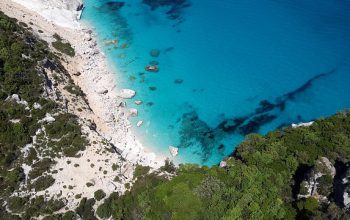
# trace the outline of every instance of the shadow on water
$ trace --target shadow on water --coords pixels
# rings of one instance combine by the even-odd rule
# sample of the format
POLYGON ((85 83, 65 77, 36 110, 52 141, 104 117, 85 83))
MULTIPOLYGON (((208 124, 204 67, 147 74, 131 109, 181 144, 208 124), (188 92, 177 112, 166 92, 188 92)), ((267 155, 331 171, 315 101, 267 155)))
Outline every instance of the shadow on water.
MULTIPOLYGON (((278 96, 274 101, 264 100, 260 101, 255 110, 250 113, 243 116, 223 120, 217 127, 213 128, 209 126, 206 122, 200 119, 196 111, 192 111, 183 115, 181 119, 180 136, 180 142, 179 147, 184 148, 192 146, 197 143, 202 147, 202 161, 205 162, 209 159, 213 150, 219 146, 218 150, 223 151, 223 144, 221 142, 227 135, 234 134, 245 136, 247 134, 259 132, 261 127, 270 123, 278 117, 280 113, 284 111, 288 102, 295 100, 300 95, 311 87, 315 81, 335 73, 336 69, 334 69, 326 73, 322 73, 315 76, 306 81, 306 82, 296 89, 280 96, 278 96)), ((282 124, 284 125, 291 124, 287 122, 282 124)))

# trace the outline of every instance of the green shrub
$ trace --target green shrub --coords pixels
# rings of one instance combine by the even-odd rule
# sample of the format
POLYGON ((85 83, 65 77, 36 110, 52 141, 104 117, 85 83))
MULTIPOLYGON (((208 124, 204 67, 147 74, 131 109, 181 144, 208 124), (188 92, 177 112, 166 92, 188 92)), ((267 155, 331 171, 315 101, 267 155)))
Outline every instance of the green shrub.
POLYGON ((137 164, 134 172, 133 178, 136 179, 136 178, 146 174, 150 171, 150 167, 148 166, 142 166, 137 164))
POLYGON ((70 85, 67 85, 63 88, 66 90, 70 93, 78 96, 83 96, 84 94, 79 86, 72 84, 68 84, 70 85))
POLYGON ((171 161, 167 158, 165 161, 164 167, 163 165, 160 169, 160 170, 165 171, 169 173, 175 173, 176 169, 176 168, 172 161, 171 161))
POLYGON ((32 182, 31 188, 33 188, 37 191, 41 191, 46 189, 54 184, 55 180, 51 175, 46 175, 48 176, 43 176, 39 177, 36 181, 35 180, 33 184, 32 182))
POLYGON ((13 197, 10 197, 8 201, 8 206, 11 211, 18 213, 23 211, 25 207, 25 205, 28 201, 28 199, 26 198, 20 197, 16 197, 17 196, 13 197))
POLYGON ((56 42, 52 42, 52 46, 59 51, 69 56, 74 57, 75 55, 75 51, 72 47, 70 43, 65 43, 61 41, 54 41, 56 42))
POLYGON ((95 204, 95 200, 94 199, 90 199, 84 198, 80 201, 79 205, 76 209, 77 214, 83 219, 86 220, 96 220, 98 219, 94 216, 94 212, 93 205, 95 204))
POLYGON ((94 192, 94 198, 98 201, 103 200, 101 199, 105 198, 106 194, 102 189, 100 189, 94 192))
POLYGON ((55 162, 48 158, 43 158, 42 160, 37 162, 32 165, 32 169, 29 173, 29 178, 34 179, 42 175, 44 172, 49 171, 50 168, 53 163, 55 162))
POLYGON ((114 192, 108 198, 104 200, 104 203, 99 206, 96 211, 97 215, 101 218, 104 219, 108 219, 110 216, 111 218, 112 213, 115 213, 115 216, 112 217, 116 218, 117 214, 115 212, 118 205, 119 197, 118 193, 114 192))

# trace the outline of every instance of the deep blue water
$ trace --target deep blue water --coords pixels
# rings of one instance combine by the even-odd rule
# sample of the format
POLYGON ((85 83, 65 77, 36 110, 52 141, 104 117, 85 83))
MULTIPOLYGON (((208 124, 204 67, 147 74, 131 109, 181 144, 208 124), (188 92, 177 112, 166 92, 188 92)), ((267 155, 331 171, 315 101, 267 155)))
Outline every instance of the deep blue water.
POLYGON ((135 125, 138 120, 144 120, 144 126, 134 129, 142 143, 156 152, 168 154, 168 145, 179 146, 180 152, 176 162, 190 162, 210 165, 218 163, 223 157, 233 152, 235 146, 250 132, 265 133, 285 125, 331 115, 350 106, 350 2, 342 0, 333 1, 325 0, 257 0, 253 1, 225 0, 220 1, 206 0, 175 0, 163 1, 169 5, 152 7, 141 0, 112 1, 102 0, 85 0, 83 19, 94 26, 99 37, 99 42, 113 66, 121 73, 116 76, 121 87, 137 90, 137 96, 128 102, 128 107, 138 107, 140 116, 132 120, 135 125), (159 72, 155 73, 145 71, 144 67, 152 61, 158 61, 159 72), (119 44, 106 46, 105 41, 117 39, 119 44), (150 55, 152 48, 160 51, 158 58, 150 55), (145 102, 140 106, 135 106, 133 100, 141 100, 145 102))

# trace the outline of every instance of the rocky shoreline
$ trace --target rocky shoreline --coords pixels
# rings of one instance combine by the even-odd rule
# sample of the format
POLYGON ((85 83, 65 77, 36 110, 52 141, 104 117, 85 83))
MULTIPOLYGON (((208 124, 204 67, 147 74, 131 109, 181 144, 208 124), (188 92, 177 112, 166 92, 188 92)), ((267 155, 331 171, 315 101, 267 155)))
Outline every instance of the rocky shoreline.
MULTIPOLYGON (((27 23, 32 21, 37 27, 36 31, 41 29, 44 33, 38 35, 48 42, 52 42, 52 35, 56 33, 71 43, 76 52, 76 56, 72 57, 66 57, 66 67, 75 83, 79 85, 85 94, 92 110, 95 116, 94 121, 97 125, 97 129, 103 136, 117 147, 125 158, 131 162, 154 167, 158 167, 162 164, 164 157, 159 160, 154 153, 149 153, 137 140, 130 130, 132 124, 127 120, 128 110, 123 103, 125 98, 132 98, 135 94, 134 90, 127 89, 118 89, 114 73, 108 69, 105 56, 98 47, 93 31, 84 25, 80 24, 75 24, 77 20, 73 20, 65 25, 58 25, 52 22, 44 16, 40 16, 42 11, 30 11, 39 7, 32 7, 27 10, 28 1, 16 0, 6 0, 0 4, 2 5, 2 10, 11 17, 15 17, 19 20, 27 23), (7 7, 12 7, 12 10, 5 10, 7 7), (15 3, 21 3, 26 2, 23 6, 15 3), (73 29, 66 27, 75 27, 73 29)), ((72 13, 72 17, 79 13, 76 9, 82 9, 81 0, 76 0, 75 4, 71 2, 67 8, 63 8, 64 0, 61 5, 61 9, 57 9, 58 5, 41 6, 47 10, 51 9, 55 11, 59 10, 63 12, 55 15, 58 21, 62 21, 59 16, 65 16, 68 10, 72 13)), ((41 1, 32 1, 36 3, 41 1)))
MULTIPOLYGON (((137 109, 127 109, 124 98, 130 98, 136 95, 134 91, 129 89, 119 89, 116 80, 115 73, 107 67, 106 59, 97 44, 93 31, 78 22, 77 14, 81 7, 76 7, 80 1, 67 9, 56 5, 49 5, 33 6, 44 1, 32 0, 32 7, 27 8, 28 2, 22 5, 23 0, 2 0, 0 4, 0 8, 7 16, 15 18, 19 21, 28 24, 35 35, 49 43, 54 41, 54 33, 58 35, 71 44, 75 51, 75 56, 71 57, 63 55, 61 62, 69 74, 75 85, 79 86, 84 94, 84 101, 72 97, 68 94, 62 94, 67 98, 66 103, 67 111, 76 115, 80 118, 84 134, 89 138, 91 145, 84 151, 79 158, 63 158, 57 159, 55 169, 63 170, 55 175, 56 183, 44 192, 38 192, 37 195, 44 193, 49 196, 63 195, 67 198, 69 208, 77 205, 76 195, 80 195, 93 198, 93 193, 98 189, 103 189, 107 194, 117 191, 122 193, 125 189, 124 184, 133 182, 133 173, 137 164, 154 168, 158 168, 164 164, 166 156, 156 154, 147 150, 137 139, 130 129, 133 126, 142 126, 138 123, 134 125, 129 122, 128 117, 137 109), (55 12, 56 20, 62 22, 68 17, 74 19, 62 26, 52 22, 45 15, 48 10, 55 12), (105 142, 112 147, 114 152, 105 152, 105 142), (122 176, 120 182, 116 183, 112 181, 116 175, 122 176), (119 163, 117 171, 111 166, 119 163), (74 187, 72 188, 64 188, 65 185, 74 187), (85 186, 90 182, 92 186, 85 186), (70 10, 71 15, 67 15, 70 10)), ((64 93, 63 85, 56 83, 59 91, 64 93)))

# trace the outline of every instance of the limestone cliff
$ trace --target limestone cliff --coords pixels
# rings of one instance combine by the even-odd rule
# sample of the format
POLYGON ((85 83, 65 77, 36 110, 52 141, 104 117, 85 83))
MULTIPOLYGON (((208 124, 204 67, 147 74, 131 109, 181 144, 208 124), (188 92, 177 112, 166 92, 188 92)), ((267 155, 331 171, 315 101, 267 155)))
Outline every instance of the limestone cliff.
POLYGON ((11 0, 26 7, 31 10, 35 11, 49 21, 63 27, 75 28, 80 25, 77 21, 79 20, 82 12, 83 6, 83 0, 11 0))

